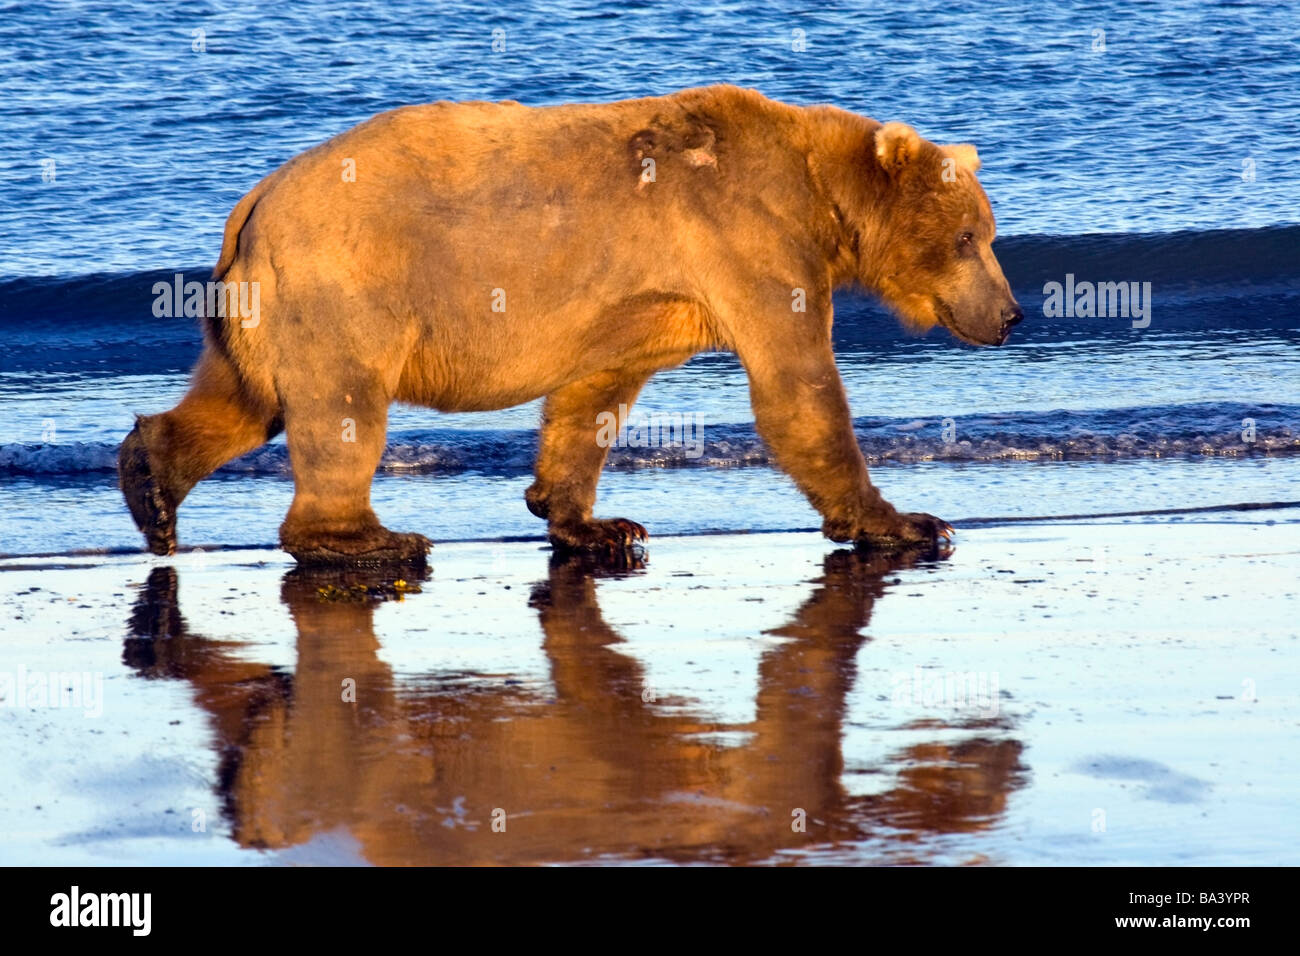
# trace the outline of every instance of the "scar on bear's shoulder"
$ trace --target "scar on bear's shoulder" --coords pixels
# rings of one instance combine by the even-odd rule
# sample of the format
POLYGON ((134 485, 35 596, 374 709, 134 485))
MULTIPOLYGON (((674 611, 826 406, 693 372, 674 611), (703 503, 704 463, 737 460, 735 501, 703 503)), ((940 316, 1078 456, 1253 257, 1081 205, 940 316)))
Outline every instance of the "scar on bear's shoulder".
POLYGON ((653 118, 648 126, 633 134, 628 141, 628 150, 638 179, 637 190, 642 191, 647 184, 656 180, 658 165, 679 156, 690 168, 709 167, 717 170, 717 133, 712 125, 700 117, 690 114, 679 117, 666 117, 661 114, 653 118), (644 162, 648 159, 653 160, 653 167, 644 162))

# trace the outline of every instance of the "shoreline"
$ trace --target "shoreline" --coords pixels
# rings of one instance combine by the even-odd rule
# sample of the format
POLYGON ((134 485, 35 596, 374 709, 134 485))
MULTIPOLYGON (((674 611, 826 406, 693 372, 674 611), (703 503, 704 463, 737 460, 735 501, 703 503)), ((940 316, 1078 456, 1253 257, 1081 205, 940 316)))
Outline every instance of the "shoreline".
MULTIPOLYGON (((955 529, 980 527, 993 528, 1014 525, 1053 525, 1065 523, 1090 523, 1119 518, 1151 518, 1255 512, 1283 512, 1300 508, 1300 500, 1277 500, 1127 511, 1049 515, 1009 515, 955 519, 949 522, 955 529)), ((0 553, 0 561, 24 561, 37 559, 150 556, 141 548, 113 547, 53 552, 19 553, 0 553)), ((819 527, 803 527, 738 529, 714 528, 655 535, 653 540, 680 538, 792 534, 820 534, 819 527)), ((530 544, 549 545, 546 534, 438 539, 433 546, 463 544, 530 544)), ((279 544, 263 542, 248 544, 204 544, 180 546, 176 555, 249 551, 279 551, 279 544)), ((24 564, 9 566, 0 565, 0 572, 24 569, 24 564)))

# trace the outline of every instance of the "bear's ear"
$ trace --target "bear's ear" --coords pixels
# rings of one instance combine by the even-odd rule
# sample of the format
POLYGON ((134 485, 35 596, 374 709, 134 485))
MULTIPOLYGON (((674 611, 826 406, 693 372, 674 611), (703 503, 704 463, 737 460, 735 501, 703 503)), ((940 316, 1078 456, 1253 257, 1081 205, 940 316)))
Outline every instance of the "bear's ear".
POLYGON ((912 127, 902 123, 890 122, 880 127, 875 133, 875 147, 876 157, 881 167, 892 177, 896 177, 906 169, 919 155, 921 148, 921 141, 919 135, 912 127))
POLYGON ((972 173, 978 172, 981 167, 981 162, 975 146, 970 144, 942 145, 941 150, 945 156, 954 159, 959 166, 972 173))

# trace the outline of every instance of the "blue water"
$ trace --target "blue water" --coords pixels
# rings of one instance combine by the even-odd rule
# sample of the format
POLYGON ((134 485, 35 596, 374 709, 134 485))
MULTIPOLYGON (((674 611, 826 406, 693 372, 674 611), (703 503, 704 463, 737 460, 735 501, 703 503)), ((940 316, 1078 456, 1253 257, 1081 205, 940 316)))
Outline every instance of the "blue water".
MULTIPOLYGON (((850 4, 674 5, 618 2, 501 5, 327 2, 284 4, 0 3, 0 462, 1 552, 122 545, 133 534, 112 489, 114 452, 134 413, 164 410, 178 400, 200 343, 193 322, 152 317, 152 283, 175 272, 203 274, 215 260, 227 212, 262 176, 296 153, 388 107, 440 99, 517 99, 533 105, 648 95, 714 82, 740 83, 793 103, 830 102, 883 120, 904 119, 933 140, 976 142, 999 224, 998 255, 1029 317, 1005 349, 971 351, 938 332, 912 339, 862 296, 837 298, 836 347, 865 453, 900 476, 915 508, 940 498, 951 515, 1070 513, 1125 497, 1133 473, 1119 465, 1143 460, 1167 478, 1155 507, 1295 498, 1300 424, 1300 9, 1285 3, 850 4), (1066 278, 1152 283, 1152 323, 1044 316, 1043 285, 1066 278), (1039 466, 1071 462, 1089 466, 1089 478, 1072 483, 1039 466), (1022 493, 1027 476, 1047 476, 1042 496, 1022 493), (493 30, 504 30, 505 51, 493 52, 493 30), (977 465, 970 482, 950 478, 977 465)), ((618 449, 603 488, 632 512, 657 509, 672 530, 812 524, 797 493, 771 473, 752 427, 743 373, 730 355, 705 355, 652 381, 639 407, 699 420, 702 454, 688 458, 680 448, 618 449), (722 497, 707 509, 672 505, 730 482, 752 496, 750 506, 722 497)), ((466 536, 540 529, 517 501, 535 448, 536 405, 487 414, 446 416, 420 409, 395 409, 384 466, 392 506, 420 530, 466 536), (398 505, 414 484, 429 497, 453 491, 460 510, 454 519, 398 505), (496 494, 508 484, 514 512, 504 515, 496 494)), ((196 515, 239 514, 198 524, 203 541, 270 540, 290 491, 282 443, 237 462, 186 506, 196 515)))

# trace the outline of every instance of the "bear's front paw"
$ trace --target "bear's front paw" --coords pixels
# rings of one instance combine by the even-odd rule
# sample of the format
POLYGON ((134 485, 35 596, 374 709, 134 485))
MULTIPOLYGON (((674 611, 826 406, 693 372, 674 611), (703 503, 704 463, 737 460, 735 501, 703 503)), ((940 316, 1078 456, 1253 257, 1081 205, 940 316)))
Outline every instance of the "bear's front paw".
POLYGON ((953 527, 947 522, 927 513, 907 513, 900 516, 898 536, 905 544, 915 543, 935 545, 941 541, 950 543, 955 533, 953 527))
POLYGON ((851 529, 829 521, 824 524, 823 531, 828 537, 838 542, 851 542, 862 548, 872 550, 900 550, 921 547, 936 548, 942 542, 945 546, 950 543, 955 532, 950 524, 932 515, 924 513, 897 513, 880 522, 851 529))
POLYGON ((648 539, 648 533, 641 524, 622 518, 616 518, 554 523, 549 529, 549 539, 556 550, 611 555, 620 554, 642 546, 648 539))

